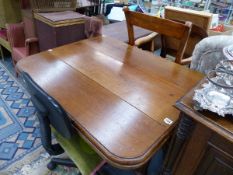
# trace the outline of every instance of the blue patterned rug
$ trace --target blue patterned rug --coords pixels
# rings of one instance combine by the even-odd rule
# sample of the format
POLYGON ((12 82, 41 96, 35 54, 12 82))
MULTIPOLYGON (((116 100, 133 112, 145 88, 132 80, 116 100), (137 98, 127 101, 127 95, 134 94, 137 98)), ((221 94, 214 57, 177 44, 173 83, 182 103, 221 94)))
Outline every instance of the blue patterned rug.
POLYGON ((36 117, 34 108, 28 94, 23 87, 6 69, 1 63, 0 66, 0 172, 6 171, 11 172, 15 171, 19 168, 24 164, 34 161, 26 156, 29 154, 33 154, 36 150, 38 155, 44 151, 41 145, 40 137, 39 124, 36 117))
POLYGON ((39 123, 36 116, 36 112, 35 108, 30 100, 30 97, 25 88, 21 85, 21 81, 15 77, 6 69, 4 65, 0 62, 0 174, 3 175, 45 175, 77 175, 77 169, 58 166, 55 171, 51 172, 46 168, 46 166, 50 159, 50 157, 43 148, 41 143, 40 136, 39 123))

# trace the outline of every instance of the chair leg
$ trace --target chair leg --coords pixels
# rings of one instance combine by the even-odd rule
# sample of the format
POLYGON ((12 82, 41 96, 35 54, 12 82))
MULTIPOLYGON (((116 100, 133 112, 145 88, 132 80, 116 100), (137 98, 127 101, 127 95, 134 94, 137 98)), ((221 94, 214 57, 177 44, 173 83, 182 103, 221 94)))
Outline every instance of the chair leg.
POLYGON ((16 65, 17 63, 12 57, 13 67, 14 65, 15 75, 17 79, 19 77, 19 73, 17 69, 16 70, 16 65))
POLYGON ((98 171, 107 163, 104 159, 91 173, 91 175, 98 175, 99 174, 98 171))
POLYGON ((1 44, 0 47, 0 54, 3 61, 4 61, 4 56, 1 44))
POLYGON ((155 42, 156 41, 152 40, 150 46, 150 51, 153 52, 155 51, 155 42))
POLYGON ((56 158, 52 158, 50 162, 47 166, 47 167, 49 170, 53 170, 55 169, 57 165, 62 165, 70 167, 74 167, 78 168, 77 167, 72 160, 68 159, 56 158))

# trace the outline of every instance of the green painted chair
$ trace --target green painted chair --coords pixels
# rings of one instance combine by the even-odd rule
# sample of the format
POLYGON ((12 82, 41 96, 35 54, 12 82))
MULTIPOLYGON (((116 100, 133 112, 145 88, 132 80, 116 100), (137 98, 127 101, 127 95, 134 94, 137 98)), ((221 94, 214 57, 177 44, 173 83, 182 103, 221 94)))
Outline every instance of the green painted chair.
POLYGON ((41 139, 43 146, 50 155, 57 155, 61 154, 65 151, 70 158, 68 159, 52 158, 50 163, 48 164, 48 168, 53 171, 57 164, 69 166, 73 167, 77 167, 82 175, 86 175, 95 174, 101 166, 105 164, 105 163, 101 158, 81 137, 78 133, 73 130, 72 124, 63 108, 59 104, 59 103, 40 88, 32 79, 27 73, 23 72, 21 74, 27 86, 27 88, 31 95, 31 99, 33 103, 37 110, 37 115, 39 120, 41 133, 41 139), (58 142, 57 144, 52 144, 52 138, 51 133, 53 133, 58 142))
POLYGON ((82 175, 90 175, 90 174, 95 172, 98 171, 98 167, 100 167, 105 163, 96 153, 78 134, 73 136, 71 139, 67 139, 63 137, 63 136, 53 129, 53 134, 54 132, 55 137, 60 144, 64 150, 66 150, 67 155, 71 158, 75 165, 77 165, 82 175))

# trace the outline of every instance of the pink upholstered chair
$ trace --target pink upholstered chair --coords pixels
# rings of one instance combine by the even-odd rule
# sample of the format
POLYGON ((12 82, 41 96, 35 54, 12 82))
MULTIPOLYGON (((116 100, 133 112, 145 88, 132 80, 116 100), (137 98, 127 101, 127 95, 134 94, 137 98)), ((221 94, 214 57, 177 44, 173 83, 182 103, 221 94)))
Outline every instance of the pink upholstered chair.
MULTIPOLYGON (((23 23, 7 24, 6 26, 8 39, 12 48, 12 58, 14 66, 15 66, 18 61, 28 56, 39 52, 38 43, 38 39, 34 37, 28 38, 25 37, 24 23, 22 22, 23 23)), ((17 73, 17 70, 16 71, 17 73)))

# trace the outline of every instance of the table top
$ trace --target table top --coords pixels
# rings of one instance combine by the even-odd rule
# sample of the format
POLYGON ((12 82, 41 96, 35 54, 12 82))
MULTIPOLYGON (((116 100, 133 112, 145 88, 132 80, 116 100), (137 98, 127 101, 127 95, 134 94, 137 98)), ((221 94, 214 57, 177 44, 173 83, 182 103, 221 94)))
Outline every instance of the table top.
POLYGON ((202 84, 206 81, 208 80, 204 79, 198 84, 198 85, 191 90, 183 97, 179 100, 177 101, 176 105, 179 109, 198 122, 202 123, 204 125, 212 130, 216 132, 230 141, 233 142, 233 118, 229 116, 224 118, 214 113, 207 111, 196 111, 194 108, 194 100, 193 102, 194 90, 196 89, 200 89, 202 84))
POLYGON ((93 147, 98 153, 110 163, 122 168, 134 168, 139 167, 145 163, 161 146, 171 133, 177 122, 179 111, 172 105, 190 89, 202 78, 202 74, 155 56, 151 53, 139 49, 112 38, 103 36, 84 40, 33 55, 19 61, 17 65, 19 70, 28 72, 34 80, 40 86, 49 94, 55 98, 64 108, 75 123, 76 127, 84 137, 93 147), (168 118, 174 122, 170 125, 164 122, 164 118, 168 118))
POLYGON ((66 26, 73 25, 85 22, 86 16, 73 11, 64 11, 62 12, 41 13, 34 13, 35 20, 36 19, 40 21, 43 22, 52 27, 61 27, 66 26))
MULTIPOLYGON (((123 22, 118 22, 103 26, 103 35, 105 35, 119 40, 123 42, 128 43, 128 34, 126 21, 121 21, 123 22)), ((135 39, 146 36, 152 33, 151 31, 138 27, 135 26, 134 29, 135 39)))

